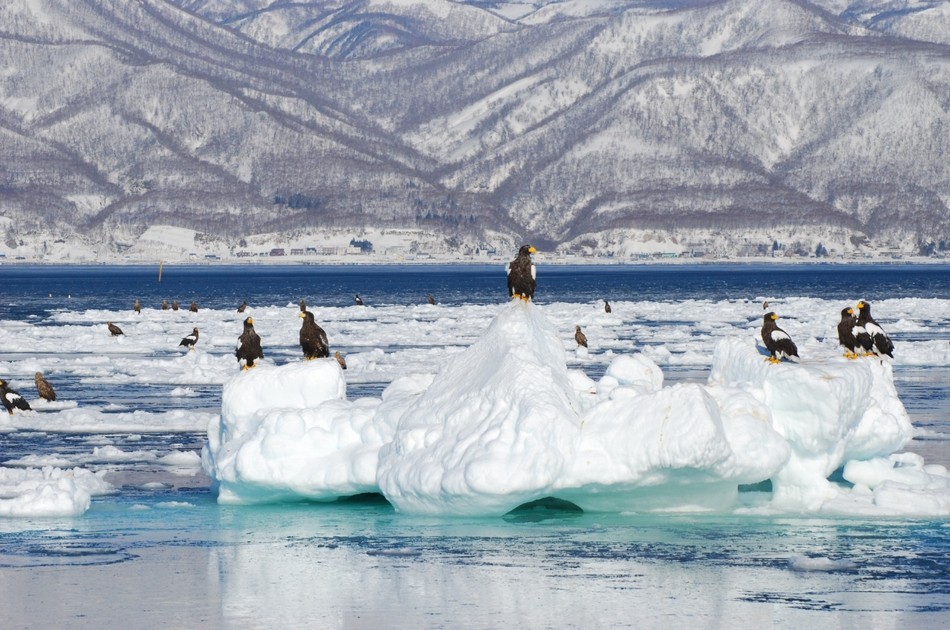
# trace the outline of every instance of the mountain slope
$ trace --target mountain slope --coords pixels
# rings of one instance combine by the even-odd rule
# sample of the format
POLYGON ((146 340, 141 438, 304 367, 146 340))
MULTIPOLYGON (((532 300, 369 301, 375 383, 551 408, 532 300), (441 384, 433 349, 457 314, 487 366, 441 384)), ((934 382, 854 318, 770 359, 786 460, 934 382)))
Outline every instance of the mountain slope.
POLYGON ((821 239, 846 248, 863 241, 909 249, 950 236, 950 167, 947 158, 950 115, 950 46, 935 37, 921 13, 943 14, 944 6, 800 1, 540 2, 530 11, 523 3, 386 0, 312 2, 195 0, 112 2, 92 0, 11 0, 0 10, 0 207, 9 243, 58 229, 110 249, 159 223, 187 228, 234 241, 256 233, 373 226, 426 229, 458 244, 490 241, 505 247, 527 238, 551 248, 617 247, 632 239, 668 237, 740 251, 752 240, 794 239, 811 248, 821 239))

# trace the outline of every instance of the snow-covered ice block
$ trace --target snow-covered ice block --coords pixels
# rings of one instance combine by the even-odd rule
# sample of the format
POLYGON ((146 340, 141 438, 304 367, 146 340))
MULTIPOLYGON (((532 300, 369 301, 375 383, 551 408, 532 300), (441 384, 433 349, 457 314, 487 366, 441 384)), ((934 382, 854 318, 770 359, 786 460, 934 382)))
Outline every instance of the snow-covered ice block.
MULTIPOLYGON (((258 502, 303 498, 327 500, 362 492, 380 491, 399 512, 444 515, 499 515, 529 501, 551 496, 574 502, 585 510, 616 511, 673 510, 726 510, 736 509, 739 485, 772 480, 772 508, 787 511, 869 509, 871 495, 880 503, 898 503, 893 484, 881 483, 872 491, 859 483, 853 492, 827 477, 842 465, 885 457, 902 447, 912 436, 911 424, 894 388, 890 365, 876 360, 848 361, 836 356, 794 364, 768 365, 751 341, 726 338, 715 347, 709 381, 664 387, 661 369, 645 355, 617 356, 598 383, 567 367, 567 355, 558 333, 536 304, 513 301, 502 306, 486 331, 466 350, 448 355, 435 372, 395 378, 379 399, 346 400, 344 374, 332 360, 259 368, 236 376, 224 386, 221 420, 211 423, 202 461, 217 485, 221 502, 258 502)), ((932 493, 916 505, 931 512, 940 509, 942 498, 932 493)), ((908 492, 939 490, 942 476, 930 470, 932 486, 916 484, 908 492)))
POLYGON ((0 467, 0 517, 53 517, 76 516, 84 513, 91 506, 91 497, 108 494, 114 491, 114 487, 104 480, 105 471, 95 473, 78 467, 68 470, 47 466, 42 468, 12 468, 0 467))
POLYGON ((345 399, 345 381, 339 364, 333 358, 293 363, 278 367, 259 367, 239 374, 224 386, 221 418, 211 422, 208 431, 208 442, 202 453, 203 466, 218 486, 219 501, 223 503, 250 503, 305 499, 327 500, 376 490, 376 457, 381 444, 392 436, 379 434, 373 425, 374 408, 380 403, 369 398, 351 402, 345 399))
POLYGON ((876 359, 850 360, 835 356, 795 364, 787 363, 773 365, 763 360, 752 341, 730 338, 719 342, 715 350, 709 381, 711 385, 729 386, 743 389, 762 402, 770 410, 772 427, 786 440, 790 449, 789 462, 772 477, 774 506, 815 510, 837 495, 838 489, 826 478, 849 460, 885 456, 903 447, 913 437, 913 429, 908 416, 896 393, 890 364, 876 359))

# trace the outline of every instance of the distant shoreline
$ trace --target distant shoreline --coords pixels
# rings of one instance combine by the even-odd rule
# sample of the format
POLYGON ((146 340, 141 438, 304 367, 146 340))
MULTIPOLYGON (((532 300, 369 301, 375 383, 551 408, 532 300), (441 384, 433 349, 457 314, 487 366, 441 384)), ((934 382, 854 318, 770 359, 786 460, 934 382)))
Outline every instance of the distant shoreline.
MULTIPOLYGON (((305 259, 289 259, 284 257, 245 259, 220 259, 212 260, 196 259, 153 261, 134 260, 76 261, 26 259, 22 260, 0 259, 0 269, 7 267, 129 267, 157 268, 161 264, 174 267, 377 267, 391 266, 414 267, 493 267, 506 264, 513 256, 507 258, 499 257, 487 259, 443 259, 439 258, 400 260, 362 255, 337 258, 305 259)), ((645 267, 666 266, 670 267, 689 266, 699 267, 750 266, 764 266, 789 267, 806 265, 815 266, 896 266, 908 265, 929 266, 950 266, 950 258, 914 257, 891 258, 883 257, 845 259, 839 258, 816 258, 756 257, 704 259, 700 258, 675 258, 622 260, 597 257, 546 257, 542 254, 534 257, 538 265, 565 267, 645 267)))

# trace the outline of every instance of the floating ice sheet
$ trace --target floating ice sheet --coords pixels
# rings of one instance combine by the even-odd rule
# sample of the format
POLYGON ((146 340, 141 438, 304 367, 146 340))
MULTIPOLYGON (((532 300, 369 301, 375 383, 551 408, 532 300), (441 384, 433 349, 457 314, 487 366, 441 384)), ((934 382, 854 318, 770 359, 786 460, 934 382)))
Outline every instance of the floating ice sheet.
POLYGON ((738 486, 771 480, 774 492, 756 510, 803 512, 874 512, 877 503, 888 502, 881 514, 941 513, 941 466, 911 480, 901 499, 888 500, 887 481, 868 479, 858 485, 828 481, 831 472, 888 457, 912 438, 912 426, 895 390, 890 366, 875 359, 848 361, 835 352, 813 353, 803 364, 766 364, 752 338, 726 338, 714 346, 709 383, 663 386, 662 371, 644 354, 617 354, 598 383, 568 367, 565 343, 540 306, 514 301, 501 307, 487 329, 467 349, 447 356, 428 373, 399 377, 376 399, 346 400, 344 375, 331 360, 262 367, 232 378, 225 387, 220 422, 211 425, 203 459, 224 503, 303 499, 325 500, 378 490, 402 513, 499 515, 532 500, 552 496, 598 511, 693 510, 738 511, 738 486))

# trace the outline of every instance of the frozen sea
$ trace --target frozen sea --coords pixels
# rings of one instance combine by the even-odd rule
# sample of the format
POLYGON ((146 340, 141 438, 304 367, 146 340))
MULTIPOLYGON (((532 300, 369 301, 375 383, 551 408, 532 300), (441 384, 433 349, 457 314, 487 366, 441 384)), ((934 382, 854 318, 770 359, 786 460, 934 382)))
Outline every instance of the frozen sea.
MULTIPOLYGON (((219 505, 198 459, 208 424, 220 414, 222 385, 239 371, 232 352, 244 315, 235 310, 245 300, 271 364, 299 361, 297 302, 303 297, 337 349, 347 356, 347 398, 376 397, 397 376, 428 371, 479 338, 505 301, 504 270, 496 267, 251 267, 183 266, 149 267, 38 267, 0 266, 0 375, 33 404, 35 411, 0 417, 0 465, 5 470, 91 471, 109 484, 80 516, 0 515, 0 603, 3 628, 201 627, 416 628, 782 627, 805 624, 818 628, 944 627, 950 615, 950 519, 724 514, 588 514, 555 502, 528 506, 501 518, 429 518, 400 514, 376 494, 331 503, 296 503, 253 507, 219 505), (42 370, 60 395, 55 403, 38 402, 32 374, 42 370), (197 351, 187 353, 177 343, 196 326, 202 332, 197 351), (127 334, 112 339, 105 322, 118 324, 127 334), (160 310, 162 299, 179 301, 180 311, 160 310)), ((757 336, 766 300, 805 356, 836 346, 835 328, 841 309, 865 298, 896 343, 895 384, 918 433, 905 450, 922 455, 928 464, 950 465, 950 269, 942 266, 720 266, 554 267, 541 264, 536 303, 561 333, 572 366, 597 379, 617 355, 643 353, 662 367, 666 382, 706 382, 715 341, 728 336, 757 336), (590 342, 589 352, 573 354, 574 325, 582 326, 590 342)))

